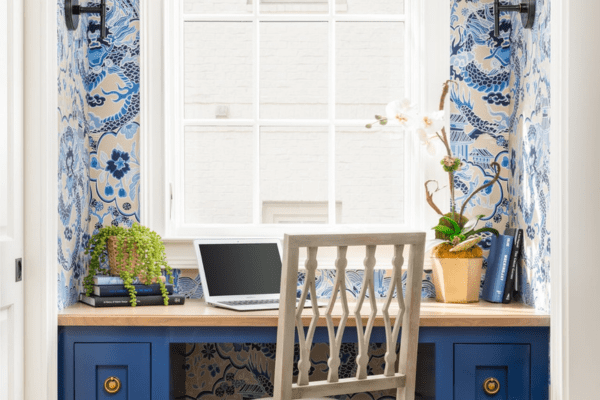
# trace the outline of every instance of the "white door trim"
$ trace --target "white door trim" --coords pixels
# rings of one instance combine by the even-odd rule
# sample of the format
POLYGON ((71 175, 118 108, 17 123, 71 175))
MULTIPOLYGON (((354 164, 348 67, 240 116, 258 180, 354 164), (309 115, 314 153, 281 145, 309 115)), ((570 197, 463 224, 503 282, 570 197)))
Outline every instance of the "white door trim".
POLYGON ((600 4, 595 0, 554 0, 552 4, 551 22, 552 52, 552 81, 551 175, 552 197, 550 207, 550 216, 552 240, 551 267, 551 391, 553 400, 576 400, 589 397, 590 382, 594 382, 599 371, 600 343, 597 339, 600 321, 595 310, 600 273, 596 249, 598 245, 597 227, 600 223, 600 216, 597 203, 600 196, 600 177, 597 160, 600 138, 597 134, 600 84, 597 67, 600 62, 600 49, 589 38, 590 27, 595 25, 600 17, 600 4))
POLYGON ((549 214, 550 231, 552 236, 552 246, 550 260, 551 325, 550 350, 550 373, 551 379, 550 395, 553 400, 565 400, 569 398, 565 391, 569 384, 568 379, 568 369, 566 364, 568 347, 568 311, 568 285, 568 272, 567 267, 569 250, 566 246, 569 232, 563 232, 568 217, 568 194, 565 190, 566 168, 568 160, 568 136, 560 133, 568 131, 569 115, 567 106, 569 102, 568 79, 566 72, 569 67, 569 59, 565 57, 568 47, 569 28, 568 23, 568 5, 563 0, 552 1, 551 24, 552 52, 551 75, 551 116, 550 147, 551 151, 550 164, 550 186, 552 193, 549 214))
POLYGON ((41 0, 25 0, 25 9, 23 14, 25 29, 25 144, 24 156, 25 198, 24 204, 25 216, 24 267, 25 301, 25 373, 26 378, 25 399, 57 399, 57 260, 58 188, 57 175, 58 171, 57 68, 57 2, 41 0))

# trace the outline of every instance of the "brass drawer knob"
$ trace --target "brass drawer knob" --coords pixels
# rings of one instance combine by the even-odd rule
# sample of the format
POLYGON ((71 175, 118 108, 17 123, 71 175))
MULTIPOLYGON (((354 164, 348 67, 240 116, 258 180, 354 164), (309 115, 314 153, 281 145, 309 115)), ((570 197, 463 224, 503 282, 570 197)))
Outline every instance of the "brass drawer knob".
POLYGON ((491 377, 486 379, 483 385, 483 388, 486 394, 491 395, 493 395, 499 392, 500 388, 500 384, 498 380, 495 378, 491 377))
POLYGON ((121 383, 119 379, 116 377, 112 377, 107 378, 104 383, 104 388, 106 392, 110 394, 114 394, 118 392, 119 391, 121 387, 121 383))

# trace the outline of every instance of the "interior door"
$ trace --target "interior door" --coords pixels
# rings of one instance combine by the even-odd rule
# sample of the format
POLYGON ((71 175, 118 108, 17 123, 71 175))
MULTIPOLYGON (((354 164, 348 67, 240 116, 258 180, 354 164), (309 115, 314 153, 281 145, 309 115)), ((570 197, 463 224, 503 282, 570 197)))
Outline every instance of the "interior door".
POLYGON ((23 252, 23 71, 23 0, 1 0, 0 5, 0 400, 23 400, 24 386, 24 346, 23 331, 24 319, 24 294, 21 270, 17 272, 23 252))

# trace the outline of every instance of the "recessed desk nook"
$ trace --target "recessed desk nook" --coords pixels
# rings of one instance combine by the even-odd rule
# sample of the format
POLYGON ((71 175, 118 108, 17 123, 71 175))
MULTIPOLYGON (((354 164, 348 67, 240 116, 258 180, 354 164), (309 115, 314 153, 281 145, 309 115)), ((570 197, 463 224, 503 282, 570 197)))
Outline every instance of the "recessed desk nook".
MULTIPOLYGON (((120 308, 94 308, 78 303, 59 312, 59 376, 63 377, 60 383, 59 396, 60 400, 121 398, 162 400, 177 397, 174 387, 181 379, 176 376, 181 371, 171 346, 183 343, 276 343, 278 311, 237 312, 208 306, 201 300, 188 300, 184 306, 120 308), (113 376, 119 379, 120 393, 109 394, 103 386, 115 384, 108 379, 113 376)), ((550 316, 520 303, 494 304, 482 301, 471 304, 443 304, 431 299, 423 299, 421 309, 417 381, 417 388, 422 399, 448 400, 517 398, 521 399, 544 400, 548 398, 550 316), (488 377, 496 379, 501 389, 494 395, 485 393, 483 386, 488 377)), ((327 343, 326 320, 322 316, 313 343, 327 343)), ((355 322, 350 315, 343 341, 351 342, 356 339, 355 322)), ((383 320, 377 319, 371 342, 384 342, 383 320)))

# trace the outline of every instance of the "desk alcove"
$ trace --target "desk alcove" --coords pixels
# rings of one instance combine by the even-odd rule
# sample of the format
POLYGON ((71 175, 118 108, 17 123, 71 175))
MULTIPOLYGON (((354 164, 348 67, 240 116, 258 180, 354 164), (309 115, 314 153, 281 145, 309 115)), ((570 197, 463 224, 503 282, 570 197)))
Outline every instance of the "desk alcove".
MULTIPOLYGON (((202 300, 187 300, 185 306, 120 308, 93 308, 80 303, 59 312, 59 399, 69 400, 80 399, 168 399, 176 397, 178 377, 173 375, 173 365, 179 364, 177 346, 187 343, 275 343, 278 318, 278 311, 239 312, 209 307, 202 300), (111 376, 118 377, 122 386, 119 393, 107 394, 103 383, 111 376)), ((419 375, 422 382, 423 398, 439 400, 490 399, 520 399, 543 400, 548 398, 550 315, 539 313, 524 304, 514 303, 505 305, 483 302, 471 304, 441 304, 432 299, 423 299, 419 340, 419 375), (482 383, 489 378, 496 378, 500 384, 500 391, 492 396, 484 392, 482 383)), ((313 343, 327 343, 327 335, 325 318, 321 318, 313 343)), ((383 320, 377 320, 371 342, 384 343, 383 320)), ((351 343, 356 335, 355 322, 350 316, 343 341, 351 343)))

